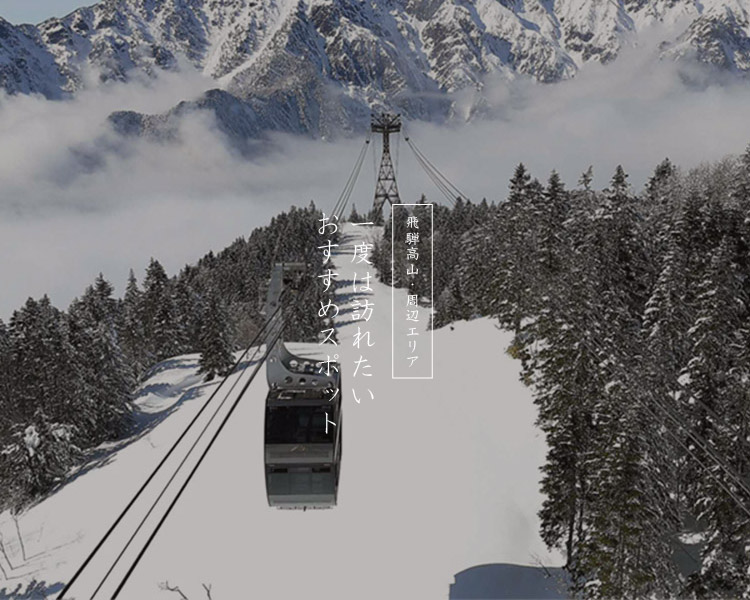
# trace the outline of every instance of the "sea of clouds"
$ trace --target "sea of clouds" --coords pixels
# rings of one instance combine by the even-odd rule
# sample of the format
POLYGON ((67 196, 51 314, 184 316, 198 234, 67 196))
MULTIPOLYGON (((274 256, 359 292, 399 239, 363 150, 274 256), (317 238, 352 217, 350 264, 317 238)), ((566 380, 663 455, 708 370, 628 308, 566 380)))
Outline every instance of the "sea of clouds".
MULTIPOLYGON (((266 152, 247 160, 234 151, 207 115, 193 115, 183 121, 178 144, 119 138, 111 129, 106 118, 116 109, 158 114, 215 86, 215 82, 187 68, 149 80, 90 87, 70 100, 52 102, 36 96, 1 97, 0 104, 0 318, 5 319, 29 297, 47 293, 62 309, 102 271, 121 294, 130 267, 140 278, 150 257, 157 257, 171 273, 212 250, 217 251, 291 205, 315 204, 330 210, 343 188, 364 139, 318 141, 297 137, 274 137, 266 152)), ((655 60, 652 44, 626 49, 612 65, 585 65, 574 79, 550 86, 525 80, 485 82, 481 117, 476 94, 464 92, 456 97, 457 118, 450 124, 407 123, 407 134, 456 186, 472 199, 503 200, 514 166, 522 161, 543 181, 554 168, 571 187, 586 168, 593 164, 596 187, 605 188, 617 164, 623 165, 635 190, 640 189, 657 163, 667 157, 685 169, 743 151, 750 139, 746 108, 750 103, 750 84, 737 78, 719 77, 685 61, 655 60)), ((420 168, 403 140, 395 140, 399 185, 404 201, 415 201, 423 192, 436 201, 444 200, 420 168)), ((370 206, 374 187, 376 157, 371 150, 352 199, 361 210, 370 206)))

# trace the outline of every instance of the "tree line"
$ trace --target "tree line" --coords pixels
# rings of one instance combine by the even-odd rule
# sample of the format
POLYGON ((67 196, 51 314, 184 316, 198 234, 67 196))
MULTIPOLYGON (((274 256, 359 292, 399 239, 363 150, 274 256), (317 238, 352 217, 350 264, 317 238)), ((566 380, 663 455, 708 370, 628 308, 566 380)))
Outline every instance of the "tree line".
MULTIPOLYGON (((635 194, 622 167, 617 168, 605 190, 592 190, 593 169, 583 172, 577 188, 568 191, 555 171, 543 185, 520 164, 516 169, 503 202, 475 204, 457 200, 451 208, 435 205, 435 308, 434 327, 477 316, 492 316, 516 335, 508 353, 522 361, 521 378, 532 389, 548 451, 542 473, 541 536, 548 545, 564 552, 572 593, 582 598, 635 598, 650 597, 733 598, 750 597, 750 199, 750 146, 744 155, 682 172, 667 159, 657 166, 642 192, 635 194)), ((390 234, 382 239, 381 277, 389 283, 390 234)), ((430 297, 425 285, 418 293, 430 297)))
MULTIPOLYGON (((31 298, 11 316, 7 324, 0 320, 0 511, 10 508, 18 511, 65 481, 72 468, 84 462, 87 451, 106 441, 119 439, 133 432, 134 392, 155 364, 181 354, 200 353, 200 368, 207 380, 226 374, 234 362, 234 351, 247 346, 264 323, 263 308, 268 277, 274 262, 307 260, 313 266, 306 276, 313 279, 321 267, 319 253, 310 253, 319 243, 317 228, 321 212, 312 204, 306 208, 292 208, 274 218, 268 226, 257 228, 246 238, 240 238, 219 253, 210 252, 194 265, 186 265, 177 275, 170 277, 158 260, 151 258, 141 285, 132 270, 122 298, 115 298, 112 284, 101 275, 64 311, 55 307, 47 296, 37 299, 31 298)), ((315 341, 319 325, 316 312, 301 309, 288 312, 286 335, 301 341, 315 341)), ((307 286, 306 296, 297 302, 298 307, 315 306, 319 286, 307 286)))

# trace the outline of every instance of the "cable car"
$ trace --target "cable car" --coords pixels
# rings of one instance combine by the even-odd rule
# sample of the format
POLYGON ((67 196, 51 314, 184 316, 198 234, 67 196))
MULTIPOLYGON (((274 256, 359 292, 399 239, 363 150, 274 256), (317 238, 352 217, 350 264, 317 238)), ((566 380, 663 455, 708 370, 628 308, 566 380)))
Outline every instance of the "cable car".
MULTIPOLYGON (((269 353, 266 363, 269 391, 266 399, 264 453, 266 488, 269 507, 309 510, 336 506, 341 460, 341 394, 339 366, 337 362, 327 362, 327 357, 318 355, 321 347, 315 344, 298 344, 299 351, 307 356, 291 353, 281 336, 269 353)), ((275 265, 269 287, 266 313, 270 315, 278 305, 282 291, 294 288, 294 280, 307 267, 298 263, 275 265)))

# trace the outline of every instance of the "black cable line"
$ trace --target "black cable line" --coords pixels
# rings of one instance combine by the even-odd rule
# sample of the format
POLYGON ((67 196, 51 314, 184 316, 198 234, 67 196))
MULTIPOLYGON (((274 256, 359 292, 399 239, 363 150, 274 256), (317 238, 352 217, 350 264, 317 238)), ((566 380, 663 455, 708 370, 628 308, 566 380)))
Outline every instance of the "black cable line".
POLYGON ((370 136, 368 135, 361 150, 356 160, 355 164, 339 197, 333 208, 333 213, 343 215, 343 210, 347 203, 356 183, 370 143, 370 136))
POLYGON ((441 193, 444 195, 451 207, 455 208, 456 204, 456 198, 458 197, 440 177, 427 163, 422 155, 418 153, 410 146, 414 152, 414 154, 419 164, 441 193))
POLYGON ((334 214, 338 213, 339 218, 344 218, 344 211, 346 208, 359 178, 369 147, 370 142, 368 138, 362 152, 357 161, 349 187, 341 205, 338 208, 334 206, 334 214))
MULTIPOLYGON (((279 331, 275 336, 273 342, 267 345, 267 350, 259 360, 250 378, 242 389, 222 422, 184 483, 162 517, 145 544, 121 581, 112 597, 112 600, 116 598, 130 577, 174 507, 215 441, 218 437, 260 369, 265 362, 271 349, 281 337, 286 325, 284 320, 279 331)), ((333 214, 340 218, 344 205, 334 208, 333 214)), ((303 294, 314 283, 313 279, 304 290, 303 294)), ((284 304, 280 303, 277 312, 284 304)), ((359 160, 360 168, 363 161, 359 160)), ((310 249, 310 256, 314 250, 310 249)))
POLYGON ((219 384, 190 422, 159 463, 116 519, 57 597, 57 600, 62 600, 66 594, 123 519, 160 470, 200 417, 227 380, 237 369, 255 344, 265 328, 265 324, 255 336, 248 347, 234 364, 225 378, 219 384))
MULTIPOLYGON (((681 427, 691 439, 725 471, 734 481, 736 485, 750 497, 750 489, 740 474, 726 464, 722 457, 716 454, 711 446, 711 443, 702 436, 695 432, 692 427, 685 423, 683 416, 670 410, 663 401, 656 399, 652 392, 646 394, 653 402, 658 407, 679 427, 681 427)), ((625 369, 621 369, 619 376, 626 381, 629 379, 630 375, 625 369)), ((612 354, 605 350, 599 342, 594 341, 599 347, 599 352, 606 356, 612 354)), ((588 350, 597 353, 592 348, 587 345, 587 341, 583 341, 584 345, 586 345, 588 350)), ((638 402, 645 406, 645 403, 641 403, 639 398, 634 394, 638 402)), ((747 510, 744 505, 740 505, 743 510, 747 510)), ((611 370, 609 375, 613 374, 611 370)))
POLYGON ((452 207, 455 207, 455 200, 450 190, 433 172, 425 162, 420 155, 414 152, 415 157, 418 163, 433 182, 438 189, 446 198, 452 207))
POLYGON ((698 464, 734 501, 749 517, 750 515, 750 510, 725 484, 714 472, 701 461, 684 441, 666 425, 664 421, 658 418, 658 415, 646 405, 643 405, 646 409, 664 428, 674 439, 698 464))
MULTIPOLYGON (((151 544, 195 474, 228 421, 265 361, 260 359, 255 369, 235 400, 232 404, 227 414, 212 437, 208 445, 204 450, 185 481, 141 550, 112 596, 112 600, 116 599, 151 544)), ((282 328, 275 336, 272 343, 267 346, 268 349, 264 355, 266 358, 269 351, 281 337, 284 328, 282 328)))
POLYGON ((449 187, 443 182, 439 178, 428 165, 424 156, 416 150, 416 146, 412 143, 411 136, 405 134, 405 140, 407 144, 412 151, 418 163, 433 182, 441 193, 446 197, 451 206, 455 207, 455 198, 449 187))
MULTIPOLYGON (((353 172, 353 178, 342 204, 338 210, 339 218, 343 217, 346 208, 350 199, 351 195, 358 180, 369 146, 369 138, 358 159, 353 172)), ((334 208, 334 215, 337 211, 336 206, 334 208)))
MULTIPOLYGON (((110 575, 156 507, 159 502, 181 470, 192 453, 214 420, 241 379, 241 375, 235 379, 235 380, 209 419, 199 433, 177 467, 176 467, 158 495, 134 531, 109 568, 92 594, 91 599, 95 597, 110 575)), ((267 325, 270 333, 272 321, 279 315, 280 305, 270 318, 266 322, 263 327, 265 329, 267 325)), ((251 364, 255 358, 259 353, 263 343, 257 345, 250 362, 251 364)))
POLYGON ((445 185, 453 194, 455 198, 460 198, 465 201, 469 201, 469 198, 454 185, 450 181, 424 154, 416 145, 414 141, 410 137, 406 138, 407 143, 416 155, 420 156, 423 161, 435 172, 437 176, 443 180, 445 185))
MULTIPOLYGON (((62 600, 66 594, 84 571, 148 486, 195 424, 227 380, 232 376, 266 329, 282 308, 283 304, 279 302, 279 306, 263 325, 247 348, 219 384, 169 450, 116 519, 57 597, 57 600, 62 600)), ((227 393, 221 403, 199 435, 152 505, 147 513, 100 583, 93 594, 97 593, 153 510, 191 453, 238 382, 238 378, 227 393)), ((333 213, 340 218, 347 203, 362 167, 370 141, 369 133, 345 187, 334 207, 333 213)), ((266 352, 259 362, 255 372, 264 362, 268 352, 266 352)), ((269 332, 266 332, 263 342, 265 342, 269 332)), ((260 349, 261 343, 256 347, 256 353, 260 349)), ((240 396, 245 393, 246 386, 240 396)))

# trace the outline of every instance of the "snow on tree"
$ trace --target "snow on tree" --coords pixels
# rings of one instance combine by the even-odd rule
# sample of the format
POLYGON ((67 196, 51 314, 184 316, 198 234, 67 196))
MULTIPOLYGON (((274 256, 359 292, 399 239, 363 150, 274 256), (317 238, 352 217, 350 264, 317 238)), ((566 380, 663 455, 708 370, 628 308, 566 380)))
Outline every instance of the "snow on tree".
POLYGON ((224 308, 217 297, 213 295, 208 299, 202 317, 200 336, 200 349, 201 355, 199 363, 201 372, 206 374, 206 381, 212 380, 216 375, 223 376, 229 372, 234 362, 228 332, 228 319, 224 308))
POLYGON ((143 294, 139 287, 134 273, 131 268, 126 289, 119 312, 120 316, 118 324, 118 336, 124 354, 129 364, 134 378, 139 379, 153 359, 148 347, 143 316, 143 294))
POLYGON ((578 183, 581 189, 587 192, 591 190, 591 184, 593 180, 593 166, 589 166, 586 171, 583 172, 579 178, 578 183))
POLYGON ((94 414, 90 418, 89 426, 80 432, 91 444, 120 436, 128 429, 131 410, 131 397, 135 382, 132 369, 119 342, 117 327, 117 303, 112 296, 113 288, 100 274, 93 286, 87 289, 80 299, 74 300, 68 311, 69 334, 71 343, 75 349, 74 366, 79 378, 76 393, 79 402, 94 414))
POLYGON ((661 161, 642 194, 634 195, 624 169, 618 165, 608 188, 601 192, 591 190, 591 168, 580 178, 581 191, 566 192, 555 172, 543 189, 520 164, 511 180, 508 198, 481 219, 470 217, 467 231, 453 225, 466 221, 465 206, 436 211, 435 255, 452 267, 436 275, 436 327, 460 318, 458 291, 476 314, 499 316, 502 325, 517 332, 511 353, 521 359, 522 381, 532 386, 549 449, 541 483, 545 498, 540 515, 542 536, 549 545, 564 549, 573 592, 587 598, 672 597, 682 593, 699 597, 743 597, 749 593, 750 520, 737 502, 750 500, 714 458, 689 437, 696 434, 746 483, 750 474, 750 407, 747 391, 750 380, 750 254, 750 222, 743 204, 742 175, 750 161, 750 150, 738 161, 725 160, 682 173, 669 160, 661 161), (673 556, 687 528, 704 539, 701 561, 687 583, 673 556))
POLYGON ((149 343, 149 350, 156 360, 163 360, 180 353, 181 347, 180 325, 170 283, 166 273, 159 261, 152 258, 146 272, 142 302, 142 312, 144 323, 145 336, 149 343))

